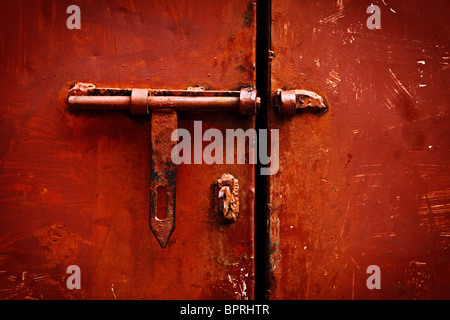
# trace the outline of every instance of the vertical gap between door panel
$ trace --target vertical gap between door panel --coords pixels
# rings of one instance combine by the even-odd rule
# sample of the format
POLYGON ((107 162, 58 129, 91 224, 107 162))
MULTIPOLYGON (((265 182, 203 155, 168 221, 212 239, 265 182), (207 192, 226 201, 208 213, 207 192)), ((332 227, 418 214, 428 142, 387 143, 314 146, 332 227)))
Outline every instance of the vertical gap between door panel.
MULTIPOLYGON (((261 165, 259 161, 255 168, 255 215, 254 222, 255 230, 254 234, 255 238, 255 300, 263 300, 267 299, 268 293, 268 232, 267 228, 268 210, 268 198, 269 176, 264 176, 260 174, 261 165)), ((258 93, 261 98, 261 106, 256 118, 256 131, 259 132, 259 129, 268 129, 268 108, 270 104, 270 63, 269 59, 271 22, 271 0, 258 0, 257 5, 256 22, 257 28, 256 32, 257 36, 256 45, 256 85, 258 93)))

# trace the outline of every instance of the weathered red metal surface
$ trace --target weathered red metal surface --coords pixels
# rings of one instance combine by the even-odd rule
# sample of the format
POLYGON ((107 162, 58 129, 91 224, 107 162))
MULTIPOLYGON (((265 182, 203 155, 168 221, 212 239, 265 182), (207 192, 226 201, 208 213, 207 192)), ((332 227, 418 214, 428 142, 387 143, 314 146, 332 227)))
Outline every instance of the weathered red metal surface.
POLYGON ((330 110, 323 114, 299 113, 290 118, 280 117, 275 109, 270 109, 270 127, 280 128, 280 168, 278 174, 270 177, 270 299, 449 299, 449 262, 450 208, 448 79, 449 39, 448 15, 449 1, 372 1, 381 8, 381 29, 369 30, 366 25, 368 2, 354 0, 332 1, 310 1, 272 0, 272 48, 274 57, 271 63, 272 91, 302 89, 313 91, 326 98, 330 110), (368 289, 366 281, 370 275, 366 273, 369 265, 379 265, 381 273, 381 289, 368 289))
MULTIPOLYGON (((68 90, 78 81, 94 83, 100 87, 175 89, 200 86, 215 90, 234 90, 255 85, 255 8, 252 1, 116 1, 76 1, 81 10, 81 30, 69 30, 66 26, 68 1, 44 1, 0 2, 0 16, 0 299, 217 299, 221 298, 244 299, 253 297, 253 221, 254 165, 177 165, 176 194, 176 227, 166 247, 162 249, 149 228, 151 119, 119 111, 70 113, 65 103, 68 90), (240 213, 236 223, 223 225, 216 219, 212 192, 216 180, 225 171, 240 180, 240 213), (81 290, 68 290, 66 268, 73 264, 81 268, 81 290)), ((178 127, 193 130, 193 120, 203 120, 203 129, 254 128, 254 117, 225 113, 195 113, 179 112, 178 127)))

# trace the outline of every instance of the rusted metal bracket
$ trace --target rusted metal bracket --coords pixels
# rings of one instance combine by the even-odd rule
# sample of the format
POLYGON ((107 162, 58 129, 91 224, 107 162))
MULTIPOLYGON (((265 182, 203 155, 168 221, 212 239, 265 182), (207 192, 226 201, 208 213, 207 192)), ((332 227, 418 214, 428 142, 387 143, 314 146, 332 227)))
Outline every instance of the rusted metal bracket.
POLYGON ((170 137, 173 131, 177 129, 177 114, 175 110, 168 112, 153 112, 151 118, 151 148, 152 152, 151 159, 150 186, 150 227, 162 247, 165 248, 170 237, 175 227, 176 181, 176 166, 171 159, 171 151, 176 145, 176 141, 171 141, 170 137))
POLYGON ((230 174, 224 173, 217 180, 215 184, 215 197, 216 213, 220 218, 222 220, 228 223, 236 222, 239 212, 239 185, 238 180, 230 174))
POLYGON ((284 90, 278 89, 274 97, 274 104, 276 108, 278 108, 280 114, 288 116, 294 116, 297 110, 301 110, 322 111, 328 109, 328 104, 324 98, 316 93, 311 91, 303 90, 284 90))
MULTIPOLYGON (((69 90, 67 104, 71 110, 128 110, 135 115, 151 115, 151 147, 152 151, 151 160, 150 210, 149 223, 150 227, 162 248, 166 247, 170 237, 175 228, 176 180, 176 166, 171 159, 171 151, 176 145, 176 141, 171 140, 172 133, 178 128, 177 111, 208 111, 237 112, 243 115, 255 115, 259 109, 260 101, 254 88, 244 88, 239 91, 221 91, 207 90, 197 87, 186 90, 144 89, 98 88, 89 83, 78 83, 69 90)), ((231 218, 237 217, 237 212, 232 210, 231 218)), ((231 207, 227 207, 226 215, 231 207)))

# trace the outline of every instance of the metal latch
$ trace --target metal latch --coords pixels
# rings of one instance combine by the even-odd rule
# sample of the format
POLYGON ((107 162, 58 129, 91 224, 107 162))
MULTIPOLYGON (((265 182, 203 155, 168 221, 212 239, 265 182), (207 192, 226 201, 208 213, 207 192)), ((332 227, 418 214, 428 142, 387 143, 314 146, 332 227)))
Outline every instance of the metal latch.
POLYGON ((67 102, 71 110, 128 110, 135 115, 151 115, 151 148, 152 152, 151 159, 150 212, 150 227, 162 248, 166 247, 168 241, 175 227, 176 166, 171 159, 171 151, 176 145, 176 141, 171 141, 171 134, 178 128, 177 111, 216 111, 237 112, 242 115, 256 115, 260 102, 255 88, 244 88, 239 91, 217 91, 194 87, 187 90, 143 89, 96 88, 92 83, 78 83, 69 90, 67 102))
POLYGON ((322 111, 328 109, 328 104, 325 98, 314 92, 306 90, 284 90, 278 89, 274 97, 274 106, 278 109, 280 114, 287 116, 294 116, 297 110, 322 111))

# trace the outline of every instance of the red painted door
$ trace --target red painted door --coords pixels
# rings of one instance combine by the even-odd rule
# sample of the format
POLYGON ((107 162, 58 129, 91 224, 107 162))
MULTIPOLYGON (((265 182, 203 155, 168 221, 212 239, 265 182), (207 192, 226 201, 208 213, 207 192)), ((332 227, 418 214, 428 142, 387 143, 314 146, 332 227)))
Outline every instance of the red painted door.
MULTIPOLYGON (((320 1, 271 0, 257 3, 269 8, 258 29, 261 50, 265 49, 264 39, 269 39, 271 61, 264 65, 266 52, 260 50, 258 83, 256 77, 256 5, 254 1, 77 1, 81 19, 80 29, 68 29, 71 1, 28 1, 0 3, 0 299, 253 299, 255 295, 255 255, 261 290, 271 299, 419 299, 448 298, 449 181, 448 106, 448 4, 444 1, 376 0, 381 20, 378 28, 368 29, 369 3, 354 0, 320 1), (262 102, 259 118, 227 112, 178 112, 178 126, 195 135, 194 121, 202 121, 202 132, 215 127, 225 136, 226 129, 278 129, 279 171, 265 179, 245 155, 246 164, 178 164, 176 171, 176 226, 166 247, 162 249, 149 227, 149 218, 152 157, 150 116, 137 116, 125 111, 69 111, 66 102, 69 89, 77 82, 94 83, 97 87, 175 89, 198 87, 214 90, 237 90, 258 84, 262 102), (240 212, 237 222, 225 225, 216 215, 214 182, 225 172, 239 179, 240 212), (319 113, 306 109, 290 116, 281 116, 273 103, 277 90, 309 90, 325 98, 328 109, 319 113), (67 267, 74 265, 81 269, 81 289, 69 290, 67 267), (267 238, 263 234, 267 204, 267 238), (267 245, 267 262, 261 258, 267 245), (379 280, 380 288, 369 287, 379 280)), ((370 20, 369 27, 380 21, 370 20)))
POLYGON ((271 91, 274 95, 277 89, 307 89, 324 96, 329 106, 328 113, 299 112, 291 118, 282 117, 271 107, 268 126, 279 129, 280 168, 278 174, 270 177, 269 278, 269 298, 275 299, 444 299, 449 297, 449 210, 450 202, 449 175, 448 48, 449 36, 448 19, 449 3, 445 1, 354 1, 350 0, 328 1, 306 1, 272 0, 271 48, 274 57, 271 62, 271 91), (380 8, 380 28, 369 29, 367 25, 374 26, 377 22, 367 9, 372 3, 380 8), (367 287, 367 281, 374 284, 372 265, 379 266, 381 289, 367 287))
MULTIPOLYGON (((220 164, 181 164, 176 168, 176 225, 166 248, 162 249, 149 227, 151 148, 151 118, 118 111, 68 112, 66 102, 68 90, 77 82, 94 83, 97 87, 176 89, 199 86, 216 90, 234 90, 255 85, 256 6, 250 1, 77 1, 81 18, 80 29, 69 29, 74 11, 66 12, 72 1, 3 1, 0 5, 0 69, 0 299, 252 299, 254 295, 253 212, 254 184, 254 165, 220 164), (214 214, 213 184, 224 173, 233 174, 240 182, 240 214, 237 223, 223 225, 214 214), (69 290, 66 285, 69 265, 78 265, 81 272, 81 290, 69 290)), ((193 121, 202 121, 203 132, 212 127, 221 130, 254 128, 254 116, 243 117, 232 113, 200 113, 178 112, 178 127, 187 129, 193 134, 193 121)))

